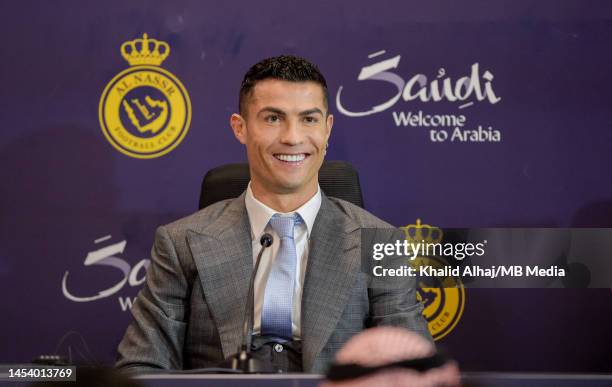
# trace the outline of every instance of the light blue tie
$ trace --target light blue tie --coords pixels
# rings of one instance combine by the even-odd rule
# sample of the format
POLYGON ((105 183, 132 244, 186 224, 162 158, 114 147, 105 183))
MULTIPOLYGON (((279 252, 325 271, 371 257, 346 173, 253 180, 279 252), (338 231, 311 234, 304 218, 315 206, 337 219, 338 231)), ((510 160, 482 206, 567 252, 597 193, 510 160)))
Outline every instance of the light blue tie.
POLYGON ((282 217, 277 213, 271 218, 269 223, 280 239, 280 244, 276 258, 268 277, 264 295, 261 326, 262 335, 292 340, 292 329, 291 318, 293 307, 293 294, 297 261, 297 253, 293 233, 295 225, 301 223, 301 218, 297 212, 294 216, 282 217))

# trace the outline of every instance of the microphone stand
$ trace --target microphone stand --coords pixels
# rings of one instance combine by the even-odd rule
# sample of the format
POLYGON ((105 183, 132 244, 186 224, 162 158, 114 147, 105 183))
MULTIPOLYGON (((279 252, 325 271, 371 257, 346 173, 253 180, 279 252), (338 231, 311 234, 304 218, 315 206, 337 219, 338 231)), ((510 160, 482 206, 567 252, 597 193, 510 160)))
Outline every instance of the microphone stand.
POLYGON ((266 233, 260 238, 260 243, 262 247, 257 257, 255 265, 250 280, 246 305, 243 323, 243 327, 242 340, 237 352, 223 361, 220 366, 245 373, 276 373, 278 372, 269 361, 253 357, 250 348, 253 331, 254 309, 254 282, 263 252, 268 247, 272 245, 273 239, 270 234, 266 233))

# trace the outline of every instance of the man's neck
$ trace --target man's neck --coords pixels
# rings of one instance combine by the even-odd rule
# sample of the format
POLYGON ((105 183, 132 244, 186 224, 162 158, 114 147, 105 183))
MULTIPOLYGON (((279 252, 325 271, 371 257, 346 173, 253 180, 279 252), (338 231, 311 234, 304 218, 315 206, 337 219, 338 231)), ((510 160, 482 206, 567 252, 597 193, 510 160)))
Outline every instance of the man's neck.
POLYGON ((277 193, 271 192, 261 189, 256 182, 251 181, 251 189, 255 198, 259 201, 272 209, 281 213, 288 213, 294 211, 302 206, 309 200, 314 197, 318 189, 318 185, 315 184, 307 189, 304 189, 299 192, 283 193, 277 193))

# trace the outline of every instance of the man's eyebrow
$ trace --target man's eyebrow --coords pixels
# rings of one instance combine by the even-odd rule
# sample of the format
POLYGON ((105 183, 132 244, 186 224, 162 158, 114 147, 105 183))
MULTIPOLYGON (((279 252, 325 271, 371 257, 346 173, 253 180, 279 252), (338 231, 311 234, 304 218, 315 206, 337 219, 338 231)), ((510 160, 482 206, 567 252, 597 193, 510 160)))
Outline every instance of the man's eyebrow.
POLYGON ((259 115, 259 114, 267 112, 270 113, 274 113, 276 114, 285 116, 286 114, 285 112, 280 109, 272 107, 265 107, 261 109, 260 110, 257 114, 259 115))
POLYGON ((300 112, 299 115, 301 116, 305 116, 318 113, 323 116, 324 115, 322 111, 318 108, 312 108, 314 109, 310 109, 300 112))

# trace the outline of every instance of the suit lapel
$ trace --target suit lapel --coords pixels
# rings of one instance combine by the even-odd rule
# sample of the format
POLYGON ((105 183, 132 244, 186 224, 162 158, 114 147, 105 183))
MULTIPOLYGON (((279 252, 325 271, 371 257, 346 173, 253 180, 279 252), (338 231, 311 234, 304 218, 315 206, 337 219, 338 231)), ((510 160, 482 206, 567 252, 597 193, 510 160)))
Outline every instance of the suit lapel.
POLYGON ((360 236, 358 227, 344 214, 323 195, 321 206, 314 224, 310 241, 310 246, 302 299, 302 315, 303 361, 304 369, 311 369, 316 357, 321 351, 338 322, 348 300, 360 267, 360 256, 359 252, 360 236))
POLYGON ((243 316, 247 298, 248 286, 253 266, 250 225, 245 207, 243 194, 228 205, 228 207, 218 219, 199 232, 189 231, 187 235, 187 240, 196 264, 205 297, 220 336, 223 353, 226 358, 237 351, 241 340, 243 316))

